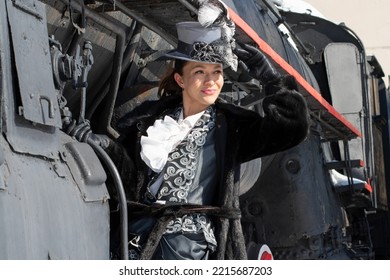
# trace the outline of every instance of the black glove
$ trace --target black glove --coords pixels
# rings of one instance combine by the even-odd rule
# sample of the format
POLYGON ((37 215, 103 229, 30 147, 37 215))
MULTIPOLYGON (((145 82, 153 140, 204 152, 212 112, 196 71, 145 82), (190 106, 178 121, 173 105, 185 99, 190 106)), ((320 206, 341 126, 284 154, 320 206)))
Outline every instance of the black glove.
POLYGON ((247 44, 244 44, 242 49, 235 48, 234 52, 240 60, 239 65, 242 70, 242 73, 239 78, 240 81, 248 81, 252 78, 254 78, 265 84, 281 77, 281 75, 278 71, 270 62, 266 56, 258 49, 254 47, 247 44))
POLYGON ((265 115, 270 117, 283 126, 293 129, 301 130, 302 133, 306 133, 308 131, 309 123, 309 116, 306 102, 302 95, 296 91, 290 90, 285 89, 275 94, 265 97, 263 101, 263 108, 265 115))

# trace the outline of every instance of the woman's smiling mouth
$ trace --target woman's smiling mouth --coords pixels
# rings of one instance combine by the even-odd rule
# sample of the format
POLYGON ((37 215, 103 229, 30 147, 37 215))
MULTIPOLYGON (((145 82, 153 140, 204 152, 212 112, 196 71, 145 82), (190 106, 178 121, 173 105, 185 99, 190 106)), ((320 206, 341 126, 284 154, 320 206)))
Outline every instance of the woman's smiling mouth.
POLYGON ((212 95, 216 93, 216 90, 214 89, 205 89, 201 90, 201 92, 207 95, 212 95))

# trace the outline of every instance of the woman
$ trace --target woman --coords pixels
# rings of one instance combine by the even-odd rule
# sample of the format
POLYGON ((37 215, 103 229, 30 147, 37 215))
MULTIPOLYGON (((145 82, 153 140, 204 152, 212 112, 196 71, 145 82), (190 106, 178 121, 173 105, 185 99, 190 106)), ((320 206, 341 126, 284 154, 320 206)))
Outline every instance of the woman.
POLYGON ((263 111, 259 114, 224 102, 218 98, 224 83, 224 67, 236 65, 235 56, 220 27, 205 28, 197 22, 186 22, 177 24, 179 44, 176 50, 170 52, 167 56, 175 59, 173 69, 161 82, 159 93, 162 99, 151 103, 147 115, 123 120, 121 126, 126 132, 121 140, 134 164, 129 170, 131 175, 131 187, 128 191, 130 223, 130 258, 157 259, 246 259, 245 243, 240 223, 238 172, 241 163, 290 148, 304 140, 308 133, 309 121, 306 104, 302 96, 295 90, 293 80, 289 77, 282 77, 256 48, 247 46, 237 53, 244 62, 247 73, 265 84, 266 96, 262 102, 263 111))

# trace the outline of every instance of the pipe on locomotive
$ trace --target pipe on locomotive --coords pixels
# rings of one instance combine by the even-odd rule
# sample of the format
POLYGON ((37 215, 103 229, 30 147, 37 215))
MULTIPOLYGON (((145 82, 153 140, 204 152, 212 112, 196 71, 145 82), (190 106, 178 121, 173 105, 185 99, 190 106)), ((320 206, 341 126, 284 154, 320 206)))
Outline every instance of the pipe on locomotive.
POLYGON ((127 208, 127 204, 126 197, 124 189, 120 175, 114 163, 109 156, 104 150, 104 149, 94 142, 92 138, 88 138, 87 142, 95 151, 98 155, 106 164, 112 176, 119 196, 120 216, 120 221, 121 251, 121 255, 123 260, 128 260, 128 225, 127 208))
MULTIPOLYGON (((117 132, 111 127, 111 120, 118 89, 120 79, 126 34, 124 30, 120 28, 114 23, 94 12, 84 7, 78 2, 66 0, 60 0, 65 4, 76 10, 84 13, 87 19, 89 18, 98 24, 111 31, 117 35, 114 57, 113 70, 109 91, 111 94, 109 99, 104 109, 103 116, 109 116, 103 120, 103 125, 105 126, 106 132, 115 138, 117 136, 117 132)), ((128 220, 127 205, 125 193, 119 173, 111 159, 105 151, 90 138, 88 138, 87 142, 97 153, 107 165, 113 177, 114 181, 119 197, 120 209, 120 222, 121 244, 121 255, 123 260, 128 260, 128 220)))

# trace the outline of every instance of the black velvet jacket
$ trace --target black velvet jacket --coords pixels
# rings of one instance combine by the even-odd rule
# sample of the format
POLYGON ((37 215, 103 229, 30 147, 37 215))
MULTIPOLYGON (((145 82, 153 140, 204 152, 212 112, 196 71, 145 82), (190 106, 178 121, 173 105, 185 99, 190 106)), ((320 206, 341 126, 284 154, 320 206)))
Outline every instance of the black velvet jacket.
MULTIPOLYGON (((206 213, 214 219, 215 232, 218 245, 217 250, 210 258, 215 259, 246 259, 247 257, 244 238, 240 221, 239 189, 238 184, 239 175, 237 172, 241 163, 288 149, 300 143, 307 136, 309 128, 309 116, 305 100, 294 88, 287 85, 286 81, 282 79, 267 89, 267 95, 263 101, 264 117, 253 111, 247 110, 217 99, 216 106, 216 118, 215 135, 218 184, 218 190, 214 205, 187 205, 147 206, 141 203, 148 180, 149 169, 140 157, 140 137, 146 134, 146 130, 159 117, 164 115, 166 111, 180 106, 182 96, 171 96, 144 105, 149 107, 145 115, 145 108, 140 110, 144 113, 140 115, 135 111, 123 119, 119 126, 123 131, 120 141, 128 154, 121 153, 121 157, 114 160, 118 166, 126 189, 130 217, 136 215, 151 215, 157 218, 157 222, 148 239, 140 258, 147 259, 151 257, 169 220, 176 215, 198 212, 206 213)), ((110 146, 111 153, 118 154, 118 146, 110 146)))

